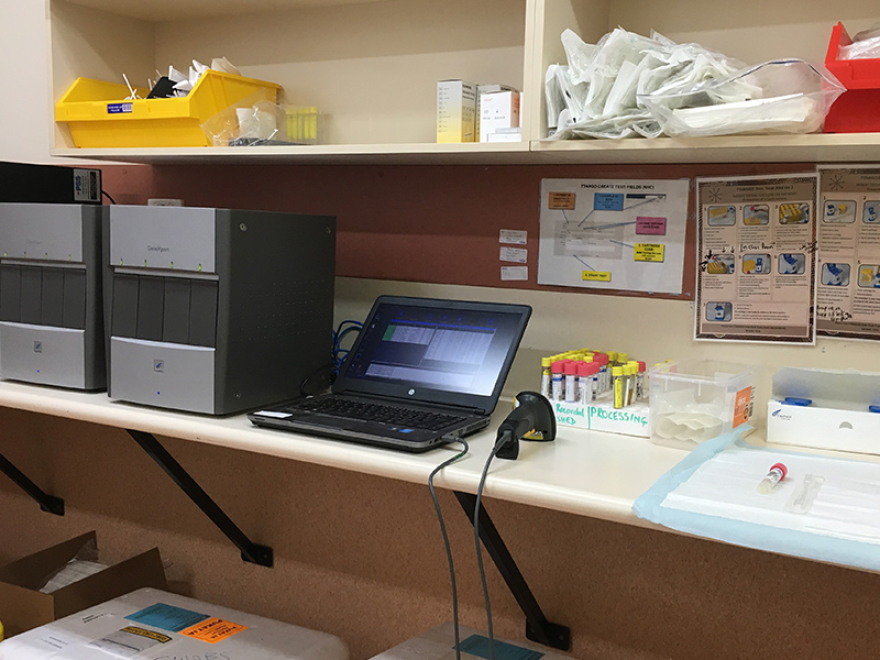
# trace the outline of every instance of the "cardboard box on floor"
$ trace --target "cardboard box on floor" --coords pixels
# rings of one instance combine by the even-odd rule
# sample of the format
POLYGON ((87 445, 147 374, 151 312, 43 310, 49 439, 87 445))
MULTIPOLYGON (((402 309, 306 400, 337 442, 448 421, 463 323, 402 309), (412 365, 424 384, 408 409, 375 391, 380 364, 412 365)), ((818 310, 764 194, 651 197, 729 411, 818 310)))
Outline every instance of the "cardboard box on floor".
POLYGON ((96 542, 96 533, 92 531, 0 567, 0 615, 6 638, 46 624, 143 587, 167 588, 164 571, 158 549, 153 549, 107 568, 49 594, 40 593, 39 589, 47 577, 65 566, 90 541, 96 542))

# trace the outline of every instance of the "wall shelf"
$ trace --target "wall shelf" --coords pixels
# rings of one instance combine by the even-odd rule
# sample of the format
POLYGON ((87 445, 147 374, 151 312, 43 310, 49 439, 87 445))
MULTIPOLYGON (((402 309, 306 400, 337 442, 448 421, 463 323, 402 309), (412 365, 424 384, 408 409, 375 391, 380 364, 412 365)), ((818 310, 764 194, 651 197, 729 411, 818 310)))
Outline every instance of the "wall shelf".
POLYGON ((54 149, 53 156, 116 162, 158 165, 260 164, 435 165, 589 164, 677 164, 690 163, 869 162, 877 160, 880 149, 880 134, 747 135, 683 139, 673 138, 610 140, 542 141, 490 144, 325 145, 293 147, 88 149, 54 149))

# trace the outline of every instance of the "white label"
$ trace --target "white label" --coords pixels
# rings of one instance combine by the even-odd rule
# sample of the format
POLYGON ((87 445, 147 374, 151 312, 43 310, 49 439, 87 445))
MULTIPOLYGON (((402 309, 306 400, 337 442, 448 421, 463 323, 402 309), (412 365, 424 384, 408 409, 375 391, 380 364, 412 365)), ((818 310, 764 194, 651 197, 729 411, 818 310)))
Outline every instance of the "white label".
POLYGON ((518 248, 500 247, 500 260, 503 261, 524 264, 527 262, 528 251, 525 249, 518 248))
POLYGON ((77 201, 84 201, 91 202, 100 201, 100 184, 97 171, 93 170, 75 168, 73 172, 74 182, 74 199, 77 201))
POLYGON ((272 411, 262 410, 264 411, 259 411, 253 414, 261 416, 273 418, 284 419, 288 418, 292 416, 291 414, 279 411, 272 411))
POLYGON ((501 229, 499 233, 499 242, 501 243, 521 245, 526 245, 527 241, 527 231, 513 230, 501 229))
POLYGON ((528 280, 528 266, 501 266, 501 277, 502 281, 524 281, 528 280))

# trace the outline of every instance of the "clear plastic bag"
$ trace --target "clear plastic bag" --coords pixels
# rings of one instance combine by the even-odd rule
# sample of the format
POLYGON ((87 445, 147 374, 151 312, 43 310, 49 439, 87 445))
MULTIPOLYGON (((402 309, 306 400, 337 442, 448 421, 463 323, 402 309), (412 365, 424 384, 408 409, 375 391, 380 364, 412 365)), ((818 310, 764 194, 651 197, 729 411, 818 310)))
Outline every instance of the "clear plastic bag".
POLYGON ((671 136, 705 136, 744 133, 809 133, 821 130, 826 115, 833 102, 845 91, 844 86, 826 69, 797 58, 769 62, 739 70, 725 76, 699 82, 670 80, 652 92, 639 94, 638 99, 659 124, 664 133, 671 136))
POLYGON ((215 146, 254 146, 287 143, 285 111, 283 107, 269 99, 269 90, 263 89, 216 114, 200 126, 215 146))

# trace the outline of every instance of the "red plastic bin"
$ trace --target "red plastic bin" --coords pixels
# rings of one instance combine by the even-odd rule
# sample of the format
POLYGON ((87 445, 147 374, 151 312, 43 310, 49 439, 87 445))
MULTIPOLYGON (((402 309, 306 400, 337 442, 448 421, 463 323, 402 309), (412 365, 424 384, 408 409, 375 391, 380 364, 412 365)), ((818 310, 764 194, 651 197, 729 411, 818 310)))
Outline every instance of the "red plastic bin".
POLYGON ((824 66, 848 89, 834 103, 825 119, 824 130, 828 133, 880 132, 880 58, 849 60, 838 60, 838 52, 841 45, 849 45, 853 42, 841 22, 833 28, 824 66))

